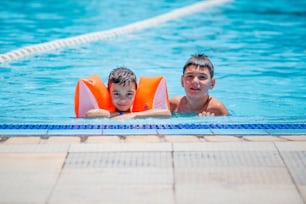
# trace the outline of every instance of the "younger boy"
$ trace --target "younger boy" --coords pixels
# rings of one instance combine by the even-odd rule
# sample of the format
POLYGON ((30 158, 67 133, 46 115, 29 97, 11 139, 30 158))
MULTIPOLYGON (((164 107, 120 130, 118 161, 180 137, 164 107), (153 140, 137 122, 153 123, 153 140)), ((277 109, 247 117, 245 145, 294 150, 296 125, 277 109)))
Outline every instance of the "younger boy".
POLYGON ((135 98, 137 87, 136 75, 128 68, 121 67, 115 69, 110 72, 108 80, 108 88, 111 98, 112 102, 116 109, 116 112, 111 112, 107 110, 101 109, 94 109, 90 110, 86 113, 86 117, 104 117, 120 119, 126 119, 142 117, 171 117, 171 112, 167 109, 156 109, 148 110, 140 112, 131 112, 135 98))
POLYGON ((214 66, 205 54, 198 54, 196 55, 192 55, 185 64, 183 70, 183 74, 181 77, 181 84, 185 90, 186 96, 176 96, 170 99, 170 105, 171 111, 175 112, 188 113, 198 113, 199 116, 217 116, 228 115, 228 111, 222 102, 208 94, 209 89, 213 89, 215 84, 214 71, 214 66))

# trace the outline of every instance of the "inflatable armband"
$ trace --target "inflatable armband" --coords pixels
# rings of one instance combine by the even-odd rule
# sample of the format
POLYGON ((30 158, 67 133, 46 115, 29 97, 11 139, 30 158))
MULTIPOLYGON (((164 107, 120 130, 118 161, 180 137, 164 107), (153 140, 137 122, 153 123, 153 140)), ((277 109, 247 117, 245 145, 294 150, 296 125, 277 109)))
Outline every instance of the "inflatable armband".
POLYGON ((81 79, 78 81, 75 92, 75 113, 77 118, 84 117, 85 117, 86 112, 91 109, 95 109, 99 108, 104 109, 111 111, 115 111, 115 107, 112 104, 111 99, 109 95, 107 87, 105 86, 103 82, 99 77, 98 75, 93 75, 89 77, 81 79))
POLYGON ((141 77, 139 83, 132 111, 134 112, 138 112, 153 109, 169 109, 168 94, 165 77, 160 76, 158 77, 141 77))

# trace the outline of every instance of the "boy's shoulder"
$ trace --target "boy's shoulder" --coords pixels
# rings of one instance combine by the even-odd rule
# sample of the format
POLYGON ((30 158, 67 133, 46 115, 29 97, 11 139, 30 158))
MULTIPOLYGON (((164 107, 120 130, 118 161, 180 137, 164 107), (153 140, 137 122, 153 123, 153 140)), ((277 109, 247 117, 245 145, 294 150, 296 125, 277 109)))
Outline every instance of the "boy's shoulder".
POLYGON ((214 108, 220 107, 225 105, 218 99, 212 96, 210 96, 210 99, 208 104, 208 108, 211 108, 216 107, 214 108))
POLYGON ((218 99, 214 97, 211 96, 211 99, 209 104, 208 105, 207 109, 213 112, 215 112, 216 115, 227 115, 228 113, 228 111, 224 104, 218 99))
POLYGON ((183 96, 175 96, 169 99, 170 106, 170 109, 173 111, 177 111, 179 109, 179 105, 181 102, 181 100, 185 97, 183 96))
POLYGON ((172 100, 172 102, 179 101, 185 96, 174 96, 168 100, 171 102, 172 100))

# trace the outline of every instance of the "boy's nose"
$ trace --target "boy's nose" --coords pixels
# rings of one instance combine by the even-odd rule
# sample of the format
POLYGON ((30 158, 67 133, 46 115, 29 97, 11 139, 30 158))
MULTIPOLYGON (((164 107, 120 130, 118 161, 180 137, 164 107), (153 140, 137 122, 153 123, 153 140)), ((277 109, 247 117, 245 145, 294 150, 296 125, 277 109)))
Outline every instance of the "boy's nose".
POLYGON ((128 97, 124 96, 120 96, 119 99, 121 101, 126 101, 130 100, 128 97))
POLYGON ((194 78, 193 76, 192 82, 198 83, 199 81, 198 77, 196 75, 194 78))

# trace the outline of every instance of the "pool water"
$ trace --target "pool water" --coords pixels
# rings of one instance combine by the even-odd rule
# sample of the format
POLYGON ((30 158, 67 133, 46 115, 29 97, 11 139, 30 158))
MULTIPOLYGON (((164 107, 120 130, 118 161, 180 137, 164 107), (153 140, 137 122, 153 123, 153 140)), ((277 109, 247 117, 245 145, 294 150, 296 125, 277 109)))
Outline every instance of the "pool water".
MULTIPOLYGON (((180 78, 185 61, 194 53, 204 53, 209 56, 215 67, 216 87, 209 93, 221 100, 229 109, 231 116, 204 119, 205 121, 226 123, 236 121, 275 122, 279 121, 305 123, 306 115, 305 57, 306 53, 306 1, 277 0, 267 1, 261 0, 255 1, 233 0, 178 18, 141 30, 98 41, 71 46, 35 54, 0 64, 0 123, 17 123, 38 122, 51 123, 55 121, 74 121, 74 91, 78 80, 96 73, 105 81, 111 69, 120 66, 125 66, 134 70, 137 76, 149 76, 164 75, 167 81, 169 96, 183 95, 184 91, 180 84, 180 78)), ((150 1, 142 0, 135 2, 99 0, 90 1, 80 0, 55 1, 51 4, 43 1, 31 0, 25 2, 4 0, 0 4, 0 44, 0 55, 23 47, 100 31, 116 28, 157 16, 199 2, 195 0, 166 0, 150 1)), ((170 123, 182 121, 203 121, 203 119, 193 116, 189 117, 167 119, 170 123)), ((144 123, 162 123, 157 119, 148 119, 144 123)))

